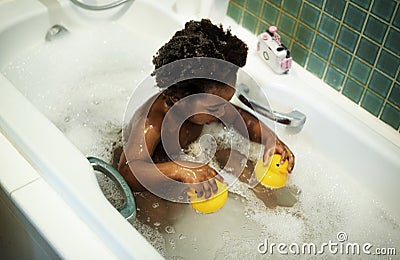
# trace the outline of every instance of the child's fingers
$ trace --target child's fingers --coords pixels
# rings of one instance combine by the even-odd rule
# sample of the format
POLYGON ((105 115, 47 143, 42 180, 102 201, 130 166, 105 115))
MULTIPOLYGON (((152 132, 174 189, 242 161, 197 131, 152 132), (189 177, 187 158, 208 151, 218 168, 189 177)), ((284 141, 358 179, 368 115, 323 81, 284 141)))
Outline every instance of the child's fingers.
POLYGON ((291 151, 286 145, 283 151, 281 159, 281 164, 283 164, 287 159, 288 161, 288 166, 287 168, 289 173, 291 173, 293 169, 295 160, 294 154, 291 151))
MULTIPOLYGON (((203 182, 203 187, 205 195, 205 199, 206 199, 210 198, 212 193, 211 190, 211 186, 209 181, 205 181, 207 182, 203 182)), ((215 181, 214 182, 215 184, 215 181)))
POLYGON ((195 194, 196 193, 198 198, 201 198, 203 195, 204 194, 202 185, 201 185, 198 183, 189 183, 188 185, 190 188, 195 190, 195 194))
MULTIPOLYGON (((207 179, 209 179, 206 181, 204 186, 207 188, 209 187, 210 191, 210 192, 215 193, 218 191, 218 187, 216 183, 215 179, 218 179, 218 181, 221 177, 217 174, 215 170, 211 168, 210 167, 208 171, 209 175, 207 179)), ((207 195, 206 198, 208 198, 207 195)), ((211 194, 210 195, 211 197, 211 194)))
POLYGON ((215 179, 211 179, 208 181, 211 187, 211 189, 214 194, 216 194, 218 190, 218 187, 216 183, 215 179))
POLYGON ((218 174, 215 176, 215 180, 216 179, 222 183, 224 182, 224 178, 220 175, 218 174))
POLYGON ((295 155, 294 157, 293 153, 290 153, 288 157, 288 172, 291 173, 294 167, 295 159, 295 155))
POLYGON ((214 178, 222 183, 224 182, 224 178, 215 171, 215 170, 211 168, 210 167, 208 171, 209 175, 207 178, 210 182, 211 181, 212 186, 214 193, 217 192, 218 187, 214 179, 214 178))

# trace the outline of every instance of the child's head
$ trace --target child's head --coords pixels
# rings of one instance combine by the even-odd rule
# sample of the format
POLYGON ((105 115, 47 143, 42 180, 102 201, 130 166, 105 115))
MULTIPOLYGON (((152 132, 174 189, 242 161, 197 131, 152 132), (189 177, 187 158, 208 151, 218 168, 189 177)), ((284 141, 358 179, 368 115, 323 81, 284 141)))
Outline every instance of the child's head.
MULTIPOLYGON (((232 63, 236 68, 245 66, 248 48, 245 43, 235 36, 231 34, 230 30, 224 31, 222 25, 218 26, 212 24, 210 20, 204 19, 200 21, 191 21, 186 23, 184 29, 175 33, 175 35, 162 47, 158 50, 157 54, 153 58, 153 63, 156 69, 154 73, 156 75, 157 85, 162 89, 166 89, 165 94, 172 95, 181 98, 185 96, 197 93, 206 92, 223 84, 214 80, 208 79, 190 79, 182 81, 170 86, 164 82, 171 82, 171 74, 158 69, 165 65, 176 61, 190 58, 203 57, 218 59, 232 63)), ((226 82, 231 82, 235 80, 237 70, 227 72, 219 71, 219 67, 217 63, 216 66, 202 66, 200 70, 208 69, 214 73, 220 73, 226 82)), ((195 66, 184 66, 179 69, 179 75, 194 75, 199 71, 199 67, 195 66)))

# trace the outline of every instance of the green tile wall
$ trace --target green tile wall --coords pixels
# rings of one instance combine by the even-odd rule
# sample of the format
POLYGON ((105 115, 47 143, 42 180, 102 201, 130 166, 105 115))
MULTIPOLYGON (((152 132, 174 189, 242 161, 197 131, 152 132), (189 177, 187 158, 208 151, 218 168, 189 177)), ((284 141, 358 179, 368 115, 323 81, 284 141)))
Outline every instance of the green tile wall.
POLYGON ((283 42, 291 51, 295 61, 320 78, 330 86, 381 120, 400 132, 400 75, 399 71, 400 61, 400 1, 396 0, 229 0, 228 15, 241 25, 257 35, 265 30, 271 25, 277 26, 283 42))

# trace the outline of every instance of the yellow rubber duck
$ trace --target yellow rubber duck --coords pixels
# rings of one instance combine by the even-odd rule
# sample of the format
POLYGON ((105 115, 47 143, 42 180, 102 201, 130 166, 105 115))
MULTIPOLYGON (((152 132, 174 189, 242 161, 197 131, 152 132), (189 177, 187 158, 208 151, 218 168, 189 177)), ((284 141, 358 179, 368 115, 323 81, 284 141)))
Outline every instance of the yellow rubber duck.
POLYGON ((194 190, 189 191, 188 194, 190 198, 192 207, 199 212, 206 214, 212 213, 218 211, 219 209, 223 207, 227 200, 228 194, 227 184, 219 182, 217 179, 216 182, 218 189, 217 193, 212 195, 209 199, 205 199, 203 194, 203 196, 199 198, 198 199, 197 195, 194 190))
POLYGON ((285 161, 284 164, 280 164, 281 155, 275 154, 270 158, 270 162, 267 164, 267 168, 263 164, 263 158, 259 159, 255 167, 255 174, 258 181, 265 186, 271 188, 276 189, 285 186, 287 180, 287 176, 288 170, 287 171, 288 164, 288 160, 285 161))

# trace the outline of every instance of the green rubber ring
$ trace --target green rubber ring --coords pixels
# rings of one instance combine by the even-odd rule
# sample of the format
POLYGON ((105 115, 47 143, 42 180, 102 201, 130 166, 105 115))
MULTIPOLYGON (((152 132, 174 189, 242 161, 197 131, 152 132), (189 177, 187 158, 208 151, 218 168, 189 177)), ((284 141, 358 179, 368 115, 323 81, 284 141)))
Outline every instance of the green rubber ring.
POLYGON ((86 157, 89 161, 94 169, 101 172, 114 181, 114 183, 118 184, 122 190, 125 196, 126 201, 122 206, 117 209, 123 217, 127 219, 130 218, 134 218, 136 215, 136 205, 134 197, 128 185, 124 179, 117 170, 107 163, 102 160, 98 158, 92 157, 86 157))

